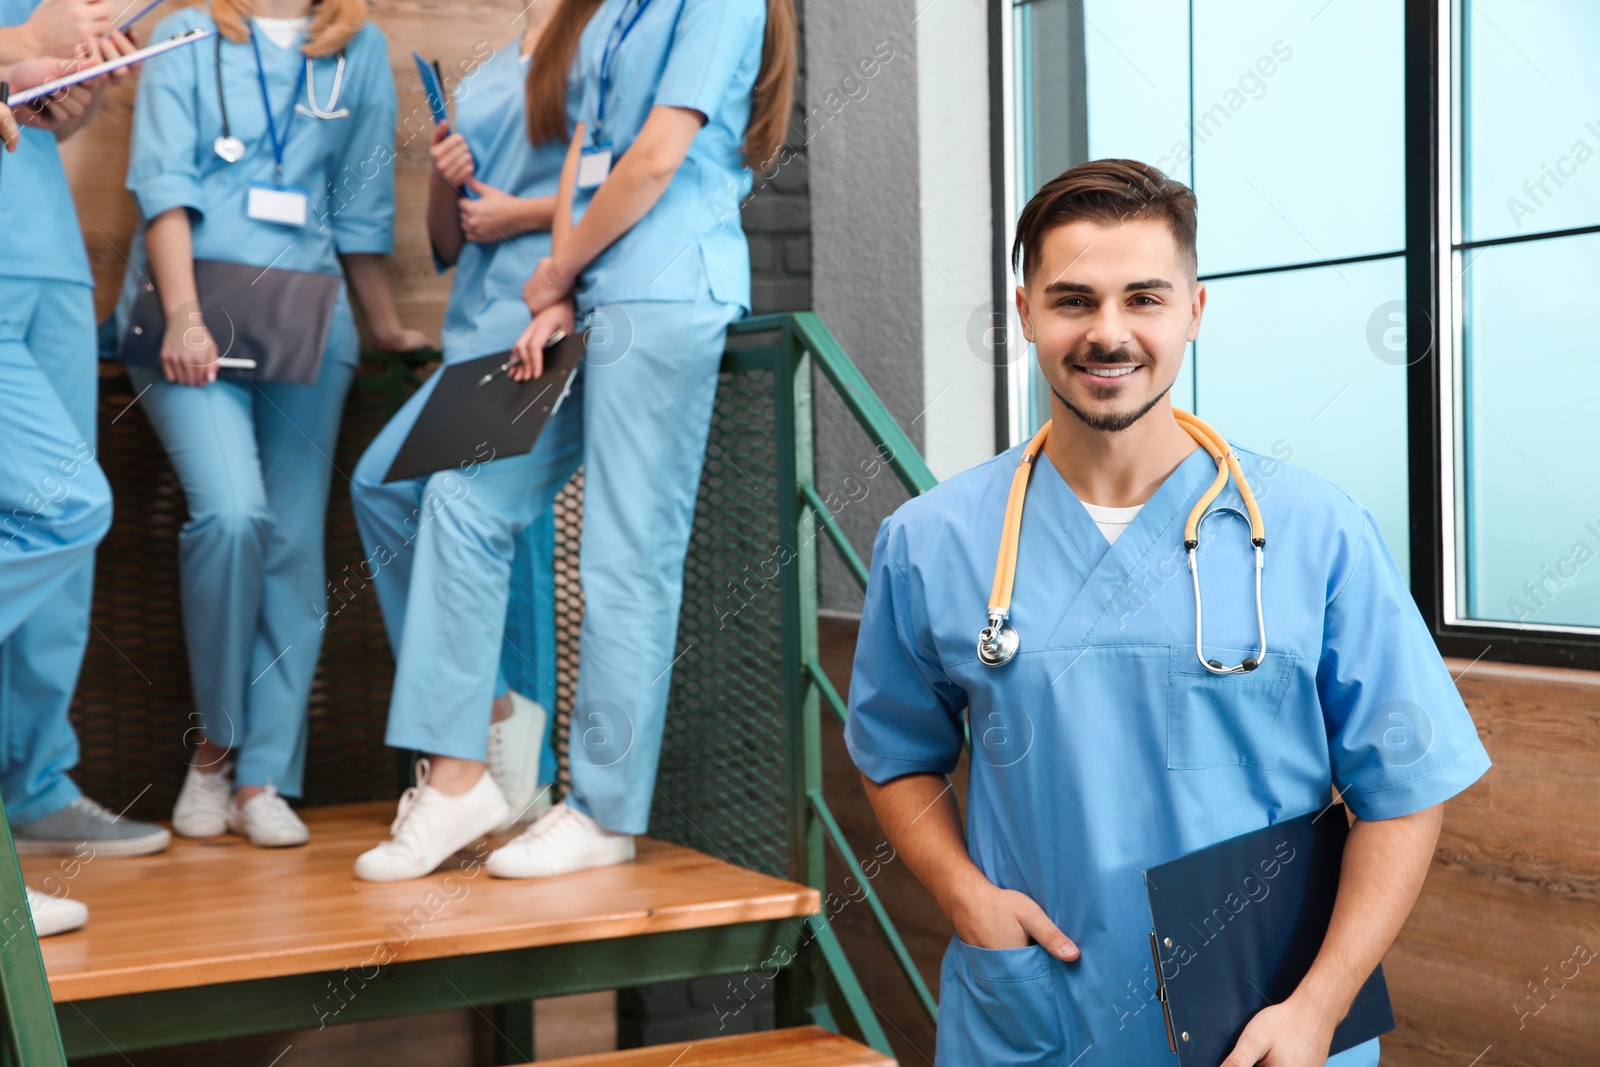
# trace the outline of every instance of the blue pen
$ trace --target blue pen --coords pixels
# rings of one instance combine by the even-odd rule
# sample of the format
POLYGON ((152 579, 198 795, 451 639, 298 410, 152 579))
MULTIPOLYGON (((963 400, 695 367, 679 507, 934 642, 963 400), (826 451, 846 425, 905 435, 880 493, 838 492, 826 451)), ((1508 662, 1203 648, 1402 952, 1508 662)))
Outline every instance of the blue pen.
POLYGON ((153 0, 134 15, 117 26, 119 32, 126 33, 141 19, 155 8, 159 6, 165 0, 153 0))

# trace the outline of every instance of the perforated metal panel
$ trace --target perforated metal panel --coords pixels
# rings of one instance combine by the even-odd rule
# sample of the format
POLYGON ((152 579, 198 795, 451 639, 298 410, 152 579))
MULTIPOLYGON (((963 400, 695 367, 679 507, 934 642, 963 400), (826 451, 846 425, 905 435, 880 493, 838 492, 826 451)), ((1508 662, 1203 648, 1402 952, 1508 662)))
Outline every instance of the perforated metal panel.
POLYGON ((758 870, 783 876, 787 868, 787 747, 783 704, 777 442, 773 374, 767 370, 721 375, 686 565, 677 650, 650 833, 758 870))

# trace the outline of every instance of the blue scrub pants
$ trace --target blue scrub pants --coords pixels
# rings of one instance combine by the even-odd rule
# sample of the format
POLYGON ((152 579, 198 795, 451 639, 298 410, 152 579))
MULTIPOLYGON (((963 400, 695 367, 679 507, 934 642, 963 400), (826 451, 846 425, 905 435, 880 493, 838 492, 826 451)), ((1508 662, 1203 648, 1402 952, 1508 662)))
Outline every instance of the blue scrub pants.
POLYGON ((74 283, 0 277, 0 789, 11 821, 29 822, 58 810, 80 794, 66 773, 77 763, 78 745, 67 715, 87 643, 93 588, 93 552, 111 525, 111 492, 95 457, 98 368, 92 289, 74 283))
POLYGON ((359 356, 358 339, 347 299, 341 294, 317 381, 311 385, 220 381, 201 388, 168 383, 159 369, 130 368, 130 375, 183 487, 191 513, 179 536, 180 589, 197 723, 210 741, 235 749, 235 786, 273 786, 286 797, 300 796, 306 746, 308 705, 325 622, 324 525, 340 419, 359 356))
POLYGON ((368 561, 398 658, 386 741, 392 746, 471 760, 484 760, 517 534, 546 509, 581 462, 585 471, 584 525, 579 559, 586 608, 580 634, 580 668, 571 737, 571 804, 616 832, 642 833, 647 829, 673 661, 684 565, 727 326, 741 310, 705 296, 697 302, 633 302, 597 307, 589 324, 604 324, 605 342, 592 342, 571 394, 529 454, 441 472, 427 479, 384 485, 381 480, 426 396, 425 387, 377 437, 355 471, 353 494, 368 561))

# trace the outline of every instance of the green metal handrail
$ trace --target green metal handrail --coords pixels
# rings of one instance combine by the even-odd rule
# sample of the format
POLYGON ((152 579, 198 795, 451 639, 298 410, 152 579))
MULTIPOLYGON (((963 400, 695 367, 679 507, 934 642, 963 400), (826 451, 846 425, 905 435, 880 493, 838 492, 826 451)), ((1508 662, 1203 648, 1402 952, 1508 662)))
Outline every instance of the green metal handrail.
MULTIPOLYGON (((728 369, 737 370, 748 360, 773 358, 778 368, 778 417, 781 529, 793 537, 794 566, 785 568, 784 615, 785 704, 790 723, 791 809, 791 876, 826 891, 825 850, 830 846, 862 888, 871 914, 920 1006, 935 1020, 938 1005, 823 795, 821 775, 820 706, 824 703, 842 724, 848 717, 847 705, 819 663, 815 537, 800 532, 821 530, 858 585, 865 590, 869 570, 819 493, 813 475, 812 394, 813 369, 830 385, 907 491, 916 496, 938 484, 919 452, 821 319, 813 311, 749 318, 730 327, 728 369), (778 334, 777 343, 755 344, 756 336, 778 334)), ((891 1052, 865 998, 849 995, 856 983, 847 958, 823 945, 822 962, 866 1041, 885 1054, 891 1052)), ((826 919, 813 917, 819 927, 826 928, 826 919)))

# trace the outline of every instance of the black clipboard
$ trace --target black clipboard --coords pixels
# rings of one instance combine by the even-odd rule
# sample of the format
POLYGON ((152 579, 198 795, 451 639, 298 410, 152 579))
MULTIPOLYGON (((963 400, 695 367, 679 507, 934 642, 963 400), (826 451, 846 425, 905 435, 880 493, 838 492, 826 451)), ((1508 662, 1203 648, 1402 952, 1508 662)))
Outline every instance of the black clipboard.
POLYGON ((502 353, 444 365, 436 374, 439 379, 385 476, 385 482, 421 477, 442 470, 530 452, 545 426, 569 395, 585 349, 584 333, 564 336, 546 348, 541 377, 518 383, 503 371, 511 354, 502 353))
MULTIPOLYGON (((1305 976, 1322 945, 1333 910, 1348 827, 1344 805, 1338 804, 1218 843, 1146 870, 1146 885, 1153 922, 1150 943, 1169 1042, 1182 1067, 1214 1067, 1230 1053, 1247 1023, 1259 1010, 1287 999, 1305 976)), ((1393 1030, 1395 1024, 1381 965, 1365 983, 1333 1035, 1330 1056, 1393 1030)))

